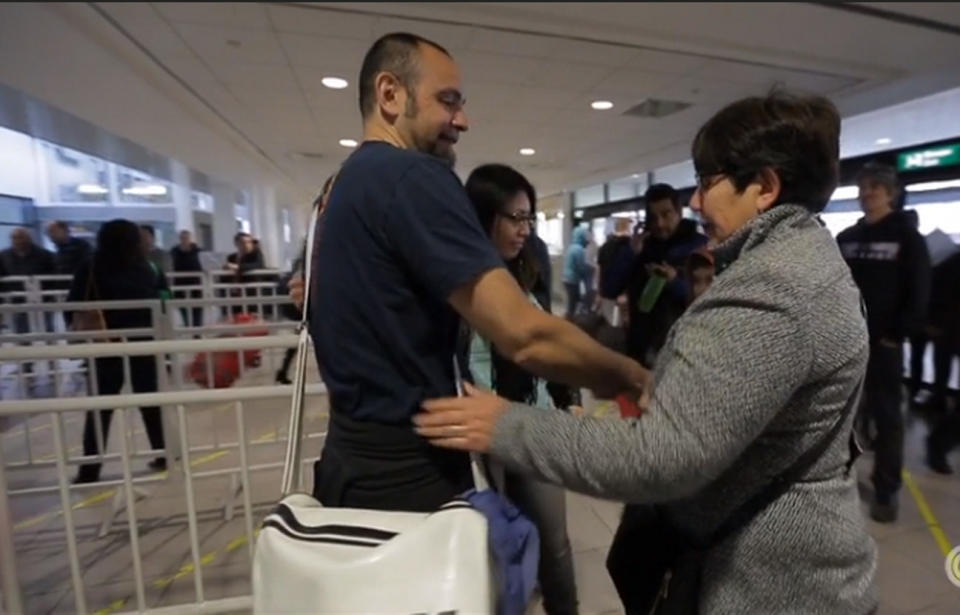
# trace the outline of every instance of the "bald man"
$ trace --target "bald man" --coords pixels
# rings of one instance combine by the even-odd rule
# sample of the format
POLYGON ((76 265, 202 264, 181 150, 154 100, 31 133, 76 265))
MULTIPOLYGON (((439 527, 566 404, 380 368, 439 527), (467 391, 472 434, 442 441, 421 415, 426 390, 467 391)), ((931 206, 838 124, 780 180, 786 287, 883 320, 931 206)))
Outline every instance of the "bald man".
MULTIPOLYGON (((10 235, 11 247, 0 252, 0 278, 8 276, 24 276, 47 275, 56 273, 54 255, 49 251, 34 244, 30 231, 24 228, 15 228, 10 235)), ((23 282, 6 281, 0 280, 0 295, 6 303, 24 303, 27 299, 21 295, 10 297, 8 293, 23 291, 25 287, 23 282)), ((13 331, 18 334, 30 332, 29 314, 16 312, 13 316, 13 331)), ((46 311, 44 320, 48 332, 53 330, 52 313, 46 311)), ((25 368, 29 373, 32 366, 26 363, 25 368)))

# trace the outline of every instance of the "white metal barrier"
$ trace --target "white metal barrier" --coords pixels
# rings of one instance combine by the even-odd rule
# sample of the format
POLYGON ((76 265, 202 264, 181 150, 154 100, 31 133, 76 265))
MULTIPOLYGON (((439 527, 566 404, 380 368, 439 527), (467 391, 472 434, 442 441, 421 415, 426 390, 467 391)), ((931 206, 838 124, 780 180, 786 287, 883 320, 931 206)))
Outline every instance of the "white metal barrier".
MULTIPOLYGON (((249 485, 251 473, 280 469, 282 454, 272 463, 249 464, 249 454, 254 448, 283 442, 285 431, 278 425, 271 440, 248 441, 245 419, 246 402, 267 399, 289 399, 291 386, 263 386, 189 391, 184 384, 181 356, 185 353, 235 352, 295 348, 297 336, 256 336, 189 340, 14 346, 0 347, 0 362, 53 361, 66 358, 83 359, 94 365, 97 358, 123 356, 126 382, 130 380, 130 356, 156 356, 159 373, 166 357, 172 357, 174 384, 170 386, 165 374, 159 379, 163 386, 158 392, 100 396, 95 394, 84 397, 0 401, 0 417, 23 416, 27 455, 25 463, 8 459, 0 437, 0 539, 0 587, 8 613, 25 612, 18 577, 10 498, 59 494, 76 612, 88 613, 73 517, 71 494, 94 488, 116 487, 111 506, 106 510, 100 534, 106 533, 120 509, 126 507, 134 577, 137 612, 212 613, 250 608, 250 596, 205 600, 201 566, 193 481, 230 475, 230 491, 225 495, 224 516, 231 519, 235 499, 242 494, 244 529, 251 558, 253 541, 253 507, 249 485), (183 482, 193 570, 195 602, 159 609, 147 610, 136 511, 137 496, 148 496, 147 486, 176 479, 183 482), (103 408, 118 408, 120 453, 108 454, 100 437, 97 457, 71 456, 64 439, 64 413, 103 408), (237 431, 236 441, 196 445, 189 444, 187 407, 211 403, 233 404, 237 431), (168 436, 165 451, 140 452, 132 447, 127 413, 132 407, 162 406, 168 436), (120 461, 123 478, 89 485, 70 485, 66 466, 89 461, 98 462, 120 461), (29 447, 31 420, 47 414, 54 447, 53 459, 35 460, 29 447), (191 458, 214 449, 239 451, 239 465, 201 472, 192 470, 191 458), (56 467, 56 484, 10 489, 8 474, 24 470, 56 467), (172 470, 163 477, 133 477, 131 460, 164 453, 172 470)), ((240 332, 265 325, 261 323, 253 325, 219 325, 201 328, 204 333, 240 332)), ((159 301, 126 302, 128 308, 164 310, 159 301)), ((326 392, 322 384, 308 385, 307 395, 318 395, 326 392)), ((167 301, 167 307, 191 306, 200 300, 167 301)), ((246 304, 250 298, 225 299, 227 305, 246 304)), ((157 330, 125 330, 132 337, 157 330)), ((74 304, 63 304, 54 309, 74 309, 74 304)), ((187 327, 175 335, 196 333, 187 327)), ((307 437, 322 438, 326 432, 316 432, 307 437)), ((0 310, 14 310, 19 306, 0 306, 0 310)), ((96 424, 96 434, 101 437, 101 424, 96 424)), ((263 301, 276 301, 284 298, 259 298, 263 301)), ((93 304, 85 303, 80 306, 88 310, 93 304)), ((37 341, 53 341, 37 335, 37 341)), ((118 307, 114 301, 103 307, 118 307)), ((50 304, 36 304, 38 310, 50 304)))

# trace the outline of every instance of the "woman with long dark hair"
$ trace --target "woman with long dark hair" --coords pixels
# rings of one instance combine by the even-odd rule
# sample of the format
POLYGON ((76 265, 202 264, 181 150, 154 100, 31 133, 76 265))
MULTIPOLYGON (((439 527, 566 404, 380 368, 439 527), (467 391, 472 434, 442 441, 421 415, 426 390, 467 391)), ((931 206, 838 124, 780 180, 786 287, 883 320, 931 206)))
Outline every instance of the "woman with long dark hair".
MULTIPOLYGON (((78 269, 74 276, 67 300, 71 302, 156 299, 168 288, 165 276, 148 262, 142 241, 140 228, 129 220, 117 219, 105 223, 99 231, 94 256, 78 269)), ((93 393, 99 395, 117 395, 124 384, 123 357, 104 357, 95 359, 97 389, 93 393)), ((131 389, 136 393, 149 393, 158 391, 157 363, 154 356, 130 356, 131 389)), ((103 310, 103 319, 107 329, 151 328, 155 326, 150 309, 103 310)), ((160 407, 140 407, 151 448, 157 450, 165 447, 160 407)), ((96 433, 96 423, 93 410, 86 413, 83 441, 84 456, 99 455, 96 433)), ((100 475, 101 463, 86 463, 81 466, 75 483, 98 482, 100 475)), ((102 428, 102 442, 106 446, 113 409, 102 409, 100 413, 102 428)), ((149 463, 152 470, 166 469, 166 458, 160 457, 149 463)), ((74 320, 74 313, 66 312, 68 325, 74 320)), ((135 337, 128 341, 140 341, 152 339, 148 337, 135 337)))
MULTIPOLYGON (((480 222, 512 274, 533 303, 540 306, 535 296, 542 265, 529 238, 536 219, 535 212, 536 195, 533 186, 522 174, 505 165, 489 164, 474 169, 466 184, 466 190, 475 208, 480 222)), ((566 527, 565 493, 563 489, 508 469, 504 476, 506 494, 538 527, 541 539, 539 579, 543 595, 544 610, 550 615, 577 613, 577 598, 571 549, 566 527)), ((507 399, 541 408, 545 412, 556 411, 544 380, 534 376, 500 354, 488 340, 474 333, 470 343, 470 370, 475 382, 507 399)))

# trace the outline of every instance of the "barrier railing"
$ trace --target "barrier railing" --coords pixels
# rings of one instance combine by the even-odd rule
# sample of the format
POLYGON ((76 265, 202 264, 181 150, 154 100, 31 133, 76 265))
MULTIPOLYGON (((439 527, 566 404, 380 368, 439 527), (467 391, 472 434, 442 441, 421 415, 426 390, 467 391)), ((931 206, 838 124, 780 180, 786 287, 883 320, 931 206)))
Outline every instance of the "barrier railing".
MULTIPOLYGON (((279 469, 282 455, 275 462, 251 464, 249 454, 255 447, 282 442, 285 431, 278 425, 271 440, 248 441, 246 424, 250 401, 290 398, 290 386, 259 386, 235 388, 188 390, 184 384, 180 356, 192 353, 228 353, 296 348, 297 336, 287 335, 263 336, 204 339, 94 343, 74 345, 18 346, 0 347, 0 362, 53 361, 67 358, 82 359, 94 365, 99 358, 122 357, 128 383, 131 357, 154 356, 158 364, 170 356, 175 385, 156 392, 49 399, 0 401, 0 418, 19 417, 27 420, 24 431, 29 441, 29 419, 47 415, 53 440, 53 458, 28 466, 10 460, 0 439, 0 517, 0 590, 8 613, 26 612, 19 580, 15 536, 18 526, 11 513, 10 498, 58 493, 75 610, 79 613, 89 612, 75 524, 71 494, 93 488, 114 487, 113 503, 105 517, 100 536, 125 505, 132 562, 135 606, 138 613, 217 613, 250 608, 250 595, 208 600, 204 587, 194 481, 229 475, 231 479, 224 515, 232 518, 233 502, 241 493, 244 533, 250 559, 255 535, 250 480, 253 473, 279 469), (195 601, 161 608, 148 609, 137 514, 137 496, 147 496, 146 486, 177 480, 183 483, 195 601), (237 432, 236 442, 214 443, 219 450, 237 450, 239 465, 199 472, 193 470, 192 458, 212 448, 211 444, 190 445, 188 414, 200 411, 199 404, 232 404, 237 432), (134 477, 131 461, 139 456, 130 433, 127 414, 134 407, 161 406, 169 421, 167 449, 148 453, 166 455, 171 468, 164 476, 134 477), (99 444, 99 456, 71 456, 65 444, 64 413, 116 407, 120 452, 106 455, 102 440, 99 444), (122 478, 90 485, 70 485, 66 466, 87 461, 102 462, 120 461, 122 478), (56 467, 55 484, 15 488, 8 482, 8 474, 29 468, 56 467)), ((318 382, 307 386, 307 395, 322 395, 326 389, 318 382)), ((322 438, 326 432, 315 432, 307 437, 322 438)), ((302 460, 306 465, 316 458, 302 460)))

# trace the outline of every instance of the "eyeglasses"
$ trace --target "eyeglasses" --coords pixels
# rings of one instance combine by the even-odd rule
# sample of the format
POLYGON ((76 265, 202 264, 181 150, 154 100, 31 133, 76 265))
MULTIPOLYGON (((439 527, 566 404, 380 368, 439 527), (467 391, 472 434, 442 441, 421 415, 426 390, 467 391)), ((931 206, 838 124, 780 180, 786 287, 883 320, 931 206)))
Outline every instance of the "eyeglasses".
POLYGON ((526 223, 530 225, 534 225, 536 221, 536 215, 532 213, 518 211, 509 213, 503 212, 498 212, 498 215, 505 218, 518 225, 526 223))
POLYGON ((695 176, 697 190, 702 194, 706 193, 726 176, 726 173, 720 172, 711 172, 709 173, 697 173, 695 176))

